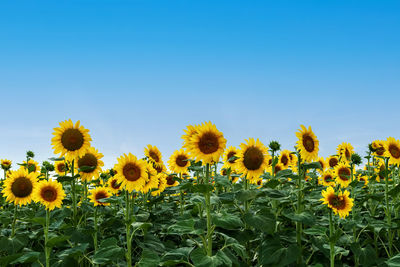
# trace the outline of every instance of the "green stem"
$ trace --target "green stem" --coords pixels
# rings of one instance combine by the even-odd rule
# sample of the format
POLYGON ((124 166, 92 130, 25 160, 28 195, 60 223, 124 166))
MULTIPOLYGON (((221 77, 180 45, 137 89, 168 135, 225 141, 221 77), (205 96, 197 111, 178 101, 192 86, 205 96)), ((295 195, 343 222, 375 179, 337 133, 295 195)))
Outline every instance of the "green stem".
POLYGON ((71 167, 72 182, 71 187, 72 193, 72 197, 73 215, 73 223, 75 227, 76 225, 77 211, 76 194, 76 188, 74 174, 74 160, 72 160, 71 167))
MULTIPOLYGON (((304 178, 305 171, 302 171, 301 164, 301 157, 299 152, 298 154, 298 187, 297 206, 297 212, 299 215, 302 211, 302 204, 301 206, 302 198, 302 181, 304 178)), ((298 247, 300 251, 297 262, 298 265, 302 264, 302 244, 301 240, 302 230, 302 223, 300 222, 296 222, 296 238, 298 247)))
POLYGON ((126 208, 125 216, 126 228, 126 235, 127 249, 126 256, 127 266, 130 267, 132 266, 132 257, 131 248, 132 244, 131 239, 131 235, 130 231, 131 229, 130 208, 130 204, 131 200, 130 199, 130 195, 128 191, 125 192, 126 208))
MULTIPOLYGON (((244 191, 245 189, 247 192, 248 188, 248 185, 249 187, 247 176, 245 176, 244 181, 244 185, 243 183, 244 187, 244 191)), ((245 213, 247 213, 249 208, 248 201, 249 200, 245 200, 244 203, 245 213)))
MULTIPOLYGON (((212 233, 211 214, 211 208, 210 195, 210 191, 207 190, 207 191, 205 194, 206 209, 207 219, 207 256, 212 256, 212 233)), ((210 166, 207 162, 206 169, 206 184, 209 185, 210 183, 210 166)))
POLYGON ((329 215, 329 220, 330 238, 329 242, 330 244, 330 267, 334 267, 335 255, 335 253, 334 248, 335 244, 332 239, 333 239, 334 229, 334 227, 332 219, 332 210, 330 210, 329 215))
POLYGON ((47 247, 48 239, 48 235, 50 220, 50 213, 48 209, 46 209, 46 223, 44 231, 45 239, 45 248, 44 246, 45 251, 45 255, 46 267, 50 267, 50 252, 51 252, 49 247, 47 247))
MULTIPOLYGON (((183 190, 180 190, 180 214, 182 217, 183 213, 183 200, 184 202, 183 190)), ((179 173, 179 177, 182 181, 182 173, 179 173)))
POLYGON ((97 238, 98 224, 98 215, 97 210, 98 212, 98 208, 97 206, 93 208, 95 209, 94 212, 94 230, 95 228, 94 237, 94 250, 96 254, 97 249, 98 245, 97 247, 98 242, 97 238))
POLYGON ((385 158, 385 194, 386 210, 386 214, 387 222, 389 227, 388 232, 389 250, 390 257, 392 254, 392 241, 391 224, 391 212, 389 204, 388 191, 389 193, 388 175, 389 177, 388 170, 388 158, 385 158))
POLYGON ((17 211, 18 205, 15 204, 14 207, 14 213, 12 225, 12 229, 11 238, 13 238, 15 234, 15 228, 17 215, 17 211))

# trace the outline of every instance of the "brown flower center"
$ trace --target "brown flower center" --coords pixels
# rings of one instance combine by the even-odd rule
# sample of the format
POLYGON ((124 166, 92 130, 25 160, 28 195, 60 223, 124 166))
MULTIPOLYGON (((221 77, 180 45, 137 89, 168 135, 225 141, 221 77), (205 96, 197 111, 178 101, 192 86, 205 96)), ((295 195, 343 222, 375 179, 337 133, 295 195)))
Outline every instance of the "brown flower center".
POLYGON ((173 175, 168 175, 167 179, 166 177, 167 181, 168 186, 169 185, 173 185, 175 182, 176 181, 172 178, 176 177, 173 175))
POLYGON ((117 179, 113 179, 111 182, 111 187, 114 189, 119 189, 120 188, 120 184, 118 182, 117 184, 117 179))
POLYGON ((61 138, 61 142, 65 149, 69 150, 70 151, 74 151, 80 149, 83 145, 84 141, 84 137, 82 133, 77 129, 71 128, 69 129, 68 129, 63 133, 61 138))
POLYGON ((153 164, 154 169, 158 172, 156 173, 161 173, 163 171, 163 167, 161 165, 155 166, 157 165, 153 164))
POLYGON ((344 167, 344 168, 339 169, 338 174, 339 178, 344 181, 346 181, 350 179, 351 172, 349 168, 344 167))
POLYGON ((392 157, 397 159, 400 158, 400 149, 395 145, 391 144, 388 149, 392 157))
POLYGON ((286 155, 282 155, 281 159, 281 163, 285 166, 289 163, 289 159, 286 155))
POLYGON ((149 155, 154 161, 158 163, 160 160, 159 156, 158 155, 156 152, 151 150, 150 152, 149 150, 149 155))
POLYGON ((315 145, 314 141, 312 137, 308 135, 304 135, 303 138, 303 145, 306 151, 309 152, 313 152, 315 147, 315 145))
POLYGON ((50 186, 45 186, 47 187, 42 188, 40 193, 43 200, 44 199, 45 201, 52 202, 57 199, 57 191, 54 187, 50 186))
POLYGON ((338 159, 334 157, 332 158, 330 158, 329 161, 329 165, 331 168, 335 167, 338 163, 338 159))
POLYGON ((12 183, 11 188, 12 193, 17 197, 22 198, 26 197, 30 195, 33 189, 33 185, 30 179, 29 179, 25 177, 18 177, 20 178, 16 178, 14 182, 12 183))
POLYGON ((382 156, 384 154, 385 150, 385 148, 381 146, 377 148, 376 153, 377 155, 382 156))
POLYGON ((346 200, 343 196, 339 196, 333 195, 328 199, 330 205, 334 207, 334 208, 338 210, 342 210, 345 209, 346 205, 346 200))
POLYGON ((345 151, 345 155, 348 160, 349 160, 351 155, 349 150, 346 148, 345 151))
POLYGON ((262 164, 264 159, 264 156, 262 152, 259 148, 253 146, 251 147, 250 147, 245 151, 244 156, 243 162, 246 169, 251 170, 258 170, 262 164))
MULTIPOLYGON (((98 163, 98 161, 94 154, 88 153, 81 158, 79 158, 78 163, 78 167, 80 168, 84 166, 89 167, 97 167, 98 163)), ((93 169, 89 170, 85 170, 82 172, 89 173, 90 173, 94 171, 93 169)))
POLYGON ((123 174, 128 181, 134 181, 138 180, 141 176, 141 171, 140 167, 133 163, 127 163, 123 168, 123 174))
MULTIPOLYGON (((98 191, 100 192, 97 192, 95 196, 95 200, 97 201, 101 199, 107 198, 108 197, 106 193, 107 192, 102 191, 98 191)), ((106 204, 101 202, 100 202, 102 204, 106 204)))
POLYGON ((281 166, 277 165, 275 167, 275 174, 276 174, 280 171, 282 170, 281 166))
POLYGON ((218 136, 212 132, 209 132, 205 133, 201 136, 199 141, 198 146, 201 152, 205 154, 209 154, 213 153, 217 151, 219 147, 219 143, 218 136))
POLYGON ((65 172, 66 170, 66 168, 65 163, 59 163, 57 166, 57 170, 60 172, 65 172))
POLYGON ((328 174, 324 176, 324 180, 325 182, 329 183, 333 181, 333 177, 330 175, 328 174))
POLYGON ((236 162, 236 158, 232 159, 229 159, 235 156, 236 154, 236 152, 232 151, 228 153, 227 158, 227 159, 229 163, 234 163, 236 162))
POLYGON ((188 165, 189 161, 188 161, 186 156, 184 155, 178 155, 176 159, 176 164, 180 167, 184 167, 188 165))

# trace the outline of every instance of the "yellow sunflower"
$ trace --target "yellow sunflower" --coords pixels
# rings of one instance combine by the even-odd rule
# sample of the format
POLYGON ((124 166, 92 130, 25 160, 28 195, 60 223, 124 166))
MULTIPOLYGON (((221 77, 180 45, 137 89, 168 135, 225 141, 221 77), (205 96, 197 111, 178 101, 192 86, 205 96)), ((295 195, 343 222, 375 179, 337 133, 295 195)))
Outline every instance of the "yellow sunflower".
POLYGON ((363 188, 364 188, 368 185, 369 181, 367 176, 363 175, 359 175, 358 177, 358 181, 363 182, 364 184, 363 188))
POLYGON ((292 153, 289 154, 290 162, 290 167, 294 167, 293 166, 297 167, 298 163, 298 159, 296 154, 292 153))
POLYGON ((148 178, 146 171, 146 166, 147 162, 143 160, 139 160, 133 155, 130 152, 128 155, 124 154, 124 155, 118 158, 118 162, 113 169, 117 171, 117 174, 114 176, 118 179, 118 183, 121 183, 121 187, 125 189, 130 192, 134 190, 138 192, 141 190, 146 183, 148 178))
POLYGON ((339 215, 342 219, 349 215, 349 213, 351 210, 353 206, 353 199, 349 197, 349 191, 339 191, 339 193, 336 193, 332 187, 328 187, 327 189, 322 191, 322 195, 324 197, 319 200, 323 201, 323 203, 333 210, 334 213, 339 215))
POLYGON ((280 163, 279 163, 275 165, 275 169, 273 170, 275 170, 275 174, 277 174, 281 171, 285 169, 283 165, 280 163))
POLYGON ((319 179, 320 184, 324 186, 335 186, 335 178, 334 180, 335 172, 334 174, 333 170, 329 169, 330 170, 325 171, 319 179))
POLYGON ((223 157, 223 161, 224 163, 222 167, 226 169, 231 168, 231 170, 235 170, 237 167, 238 163, 238 159, 234 157, 238 157, 239 151, 238 149, 232 146, 229 146, 225 151, 223 157))
POLYGON ((165 189, 167 186, 167 177, 168 175, 166 173, 162 172, 157 174, 158 185, 158 189, 154 191, 151 192, 152 196, 156 196, 161 194, 165 189))
POLYGON ((79 157, 82 157, 90 147, 90 141, 92 140, 89 134, 89 130, 80 125, 80 121, 76 121, 75 126, 71 120, 67 120, 59 123, 60 127, 54 129, 53 137, 51 143, 53 147, 55 154, 60 154, 65 157, 69 162, 79 157))
POLYGON ((33 192, 37 184, 38 173, 33 172, 29 173, 25 168, 21 168, 16 171, 11 171, 4 183, 3 195, 6 197, 6 201, 12 202, 16 205, 20 205, 20 206, 28 204, 32 201, 33 192))
POLYGON ((293 159, 294 158, 289 155, 291 155, 291 151, 287 150, 282 150, 281 153, 279 157, 279 161, 278 161, 282 166, 285 170, 286 169, 291 165, 293 159))
POLYGON ((166 182, 166 187, 174 187, 180 184, 179 183, 179 182, 173 178, 176 178, 177 176, 173 174, 168 174, 166 178, 167 184, 166 182))
POLYGON ((400 141, 392 137, 389 137, 385 143, 385 150, 384 155, 385 157, 389 157, 389 164, 398 165, 400 164, 400 141))
POLYGON ((64 176, 68 170, 68 166, 66 162, 64 161, 59 161, 55 162, 55 167, 54 165, 56 173, 61 176, 64 176))
POLYGON ((226 140, 221 132, 217 129, 215 125, 210 122, 208 122, 196 127, 196 133, 192 135, 188 141, 185 146, 190 155, 198 161, 202 161, 204 164, 209 163, 213 163, 218 162, 226 146, 226 140))
POLYGON ((193 135, 197 134, 197 127, 198 129, 199 125, 189 125, 188 124, 187 129, 184 130, 185 134, 180 137, 184 140, 183 147, 186 148, 189 144, 189 142, 193 135))
POLYGON ((154 165, 153 166, 155 170, 156 170, 158 174, 163 173, 165 173, 167 170, 166 166, 163 164, 162 164, 158 166, 154 165))
POLYGON ((65 198, 65 193, 60 182, 54 181, 49 180, 49 181, 45 180, 41 180, 37 185, 33 193, 33 197, 34 201, 42 203, 46 208, 47 209, 51 211, 52 210, 56 207, 61 209, 63 199, 65 198))
POLYGON ((354 150, 353 146, 349 143, 344 142, 340 144, 339 144, 337 148, 338 155, 339 155, 342 161, 346 162, 350 162, 351 158, 351 156, 354 152, 354 150))
POLYGON ((144 153, 148 160, 156 166, 159 166, 163 164, 162 157, 162 155, 158 148, 149 144, 144 150, 144 153))
POLYGON ((39 163, 31 159, 28 162, 28 163, 25 161, 23 161, 23 164, 27 164, 25 166, 28 170, 30 172, 36 172, 40 173, 40 168, 39 163))
POLYGON ((121 184, 119 183, 117 178, 113 177, 111 177, 108 181, 107 183, 109 191, 114 194, 118 194, 119 193, 121 188, 121 184))
POLYGON ((89 167, 89 169, 85 169, 79 172, 81 180, 84 181, 90 181, 93 179, 97 179, 101 173, 101 169, 104 165, 103 161, 100 159, 104 157, 102 153, 98 153, 98 150, 91 146, 83 156, 78 158, 76 164, 76 168, 89 167))
POLYGON ((268 153, 268 148, 262 143, 258 139, 254 141, 254 138, 250 138, 244 143, 240 144, 241 149, 238 154, 239 160, 238 158, 237 172, 241 173, 247 177, 250 181, 258 179, 265 171, 269 164, 270 157, 268 153))
POLYGON ((305 161, 310 162, 318 158, 319 142, 312 130, 310 125, 308 129, 303 125, 301 125, 301 129, 295 133, 299 140, 297 142, 297 147, 300 151, 301 156, 305 161))
POLYGON ((326 161, 323 157, 319 157, 317 161, 318 162, 320 163, 322 169, 316 169, 321 173, 323 173, 326 169, 328 167, 328 163, 326 161))
POLYGON ((185 173, 190 165, 189 156, 189 154, 187 153, 182 149, 174 152, 171 156, 168 162, 169 166, 170 170, 176 173, 185 173))
MULTIPOLYGON (((229 176, 229 180, 233 183, 237 183, 239 179, 239 175, 236 170, 232 170, 232 168, 229 176)), ((220 173, 221 175, 226 176, 228 173, 228 169, 224 168, 221 168, 220 173)))
POLYGON ((158 181, 157 172, 149 162, 146 167, 146 171, 147 173, 148 179, 146 183, 141 190, 142 193, 146 193, 150 191, 152 189, 154 189, 158 187, 158 181))
POLYGON ((1 162, 1 168, 6 171, 10 169, 11 167, 12 161, 7 159, 2 159, 1 162))
POLYGON ((373 155, 380 156, 384 156, 385 150, 386 152, 385 145, 385 141, 381 140, 376 140, 372 142, 372 148, 375 149, 375 153, 374 151, 373 155))
POLYGON ((340 185, 345 188, 350 184, 351 180, 351 171, 350 167, 348 167, 346 163, 342 162, 340 162, 335 168, 336 184, 340 185))
POLYGON ((111 203, 102 202, 98 200, 108 198, 111 196, 111 193, 109 192, 107 187, 98 187, 89 191, 89 196, 90 202, 94 203, 94 206, 109 206, 110 204, 111 203))
POLYGON ((327 160, 328 165, 330 168, 334 168, 338 165, 339 161, 339 159, 337 155, 334 155, 330 156, 327 160))

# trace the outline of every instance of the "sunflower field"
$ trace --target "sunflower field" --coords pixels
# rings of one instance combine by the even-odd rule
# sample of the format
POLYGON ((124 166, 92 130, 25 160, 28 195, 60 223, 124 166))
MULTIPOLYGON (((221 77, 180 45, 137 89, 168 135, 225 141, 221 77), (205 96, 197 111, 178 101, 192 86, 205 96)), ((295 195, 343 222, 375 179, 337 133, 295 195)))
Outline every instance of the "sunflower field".
POLYGON ((357 154, 350 143, 341 143, 328 159, 319 157, 319 140, 310 127, 301 126, 295 134, 298 140, 292 151, 282 150, 278 140, 263 144, 259 139, 249 138, 236 147, 227 147, 223 133, 211 122, 188 126, 182 133, 183 144, 166 161, 156 146, 148 145, 144 150, 144 155, 124 154, 117 158, 113 169, 104 169, 103 155, 91 145, 92 138, 88 129, 67 119, 54 128, 51 144, 56 156, 39 164, 30 150, 18 164, 6 159, 1 160, 2 176, 0 182, 0 266, 217 266, 400 266, 400 141, 391 137, 366 144, 364 156, 357 154))

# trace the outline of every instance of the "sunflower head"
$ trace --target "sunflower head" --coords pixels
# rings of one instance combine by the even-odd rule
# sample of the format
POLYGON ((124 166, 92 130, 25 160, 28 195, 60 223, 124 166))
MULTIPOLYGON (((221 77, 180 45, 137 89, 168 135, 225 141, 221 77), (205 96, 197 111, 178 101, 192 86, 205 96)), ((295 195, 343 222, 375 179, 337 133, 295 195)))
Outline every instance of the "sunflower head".
POLYGON ((25 168, 21 168, 16 171, 11 171, 4 183, 3 195, 6 197, 6 201, 11 202, 17 205, 24 205, 29 204, 32 200, 33 192, 37 184, 38 173, 33 172, 29 173, 25 168))
POLYGON ((308 129, 303 125, 301 125, 301 127, 296 134, 299 140, 297 142, 297 149, 300 150, 300 154, 303 159, 308 162, 310 162, 318 158, 319 142, 312 130, 310 125, 308 129))
POLYGON ((162 155, 158 148, 149 144, 144 150, 144 153, 149 162, 153 163, 154 165, 158 166, 163 164, 162 157, 162 155))
POLYGON ((157 172, 153 167, 151 163, 147 163, 146 168, 147 176, 148 178, 146 183, 141 190, 142 193, 146 193, 153 189, 159 188, 158 187, 158 183, 159 183, 157 175, 157 172))
POLYGON ((186 142, 184 147, 186 148, 190 155, 198 161, 202 161, 204 163, 202 164, 218 162, 226 146, 226 140, 221 132, 217 129, 215 125, 210 122, 208 122, 196 127, 196 133, 192 134, 188 141, 186 142))
POLYGON ((157 190, 151 192, 152 195, 155 196, 159 195, 164 191, 167 186, 167 179, 168 175, 164 172, 157 174, 158 185, 157 190))
POLYGON ((392 137, 389 137, 385 143, 385 149, 384 156, 389 158, 389 164, 398 165, 400 165, 400 141, 392 137))
POLYGON ((47 210, 52 210, 56 207, 61 209, 62 202, 65 197, 65 193, 60 183, 56 181, 47 180, 43 180, 38 183, 33 194, 33 199, 37 202, 39 202, 45 206, 47 210))
POLYGON ((166 187, 175 187, 175 186, 179 185, 179 183, 176 179, 177 177, 176 175, 171 173, 166 176, 166 187))
POLYGON ((330 186, 334 187, 335 185, 335 178, 334 180, 335 175, 333 171, 330 169, 326 171, 325 171, 319 179, 319 183, 324 186, 330 186))
POLYGON ((104 165, 103 161, 100 159, 103 158, 103 154, 99 153, 97 149, 90 147, 85 154, 77 159, 76 166, 78 168, 80 176, 82 181, 90 181, 93 179, 97 179, 101 173, 101 169, 104 165))
POLYGON ((1 167, 4 171, 8 171, 11 167, 12 161, 7 159, 2 159, 1 162, 1 167))
POLYGON ((329 157, 328 157, 327 161, 329 168, 335 168, 339 163, 339 159, 337 155, 333 155, 329 157))
POLYGON ((190 158, 188 153, 187 153, 182 149, 174 152, 171 156, 168 162, 169 166, 170 170, 176 173, 185 173, 190 165, 190 158))
POLYGON ((352 161, 351 160, 351 156, 354 152, 354 150, 353 146, 349 143, 343 142, 344 143, 339 144, 337 148, 338 155, 340 156, 341 161, 348 162, 352 161))
POLYGON ((118 194, 119 193, 121 188, 121 184, 118 182, 117 178, 113 177, 111 178, 107 181, 108 188, 110 192, 114 194, 118 194))
POLYGON ((346 163, 342 162, 335 167, 335 169, 336 183, 342 187, 348 187, 351 181, 351 170, 349 166, 346 163))
POLYGON ((362 182, 364 184, 363 188, 367 187, 367 186, 369 182, 368 177, 365 175, 359 175, 358 177, 358 181, 362 182))
POLYGON ((241 173, 247 177, 250 181, 254 180, 257 181, 259 177, 263 174, 269 164, 270 157, 268 153, 268 148, 262 143, 258 139, 254 140, 254 138, 250 138, 240 145, 241 148, 238 155, 239 159, 238 160, 237 172, 241 173))
POLYGON ((69 169, 67 162, 63 161, 56 161, 54 165, 56 173, 61 176, 67 175, 65 174, 68 173, 69 169))
POLYGON ((71 120, 67 120, 59 123, 60 127, 54 129, 52 141, 51 143, 53 147, 55 154, 60 154, 70 161, 83 156, 90 147, 90 141, 92 140, 89 134, 89 130, 88 130, 81 126, 79 120, 74 124, 71 120))
POLYGON ((376 140, 371 143, 371 144, 373 155, 380 156, 384 156, 386 150, 385 149, 385 141, 383 140, 376 140))
POLYGON ((287 150, 283 150, 280 155, 279 157, 279 161, 278 161, 285 169, 289 167, 291 165, 293 158, 291 155, 291 151, 287 150))
POLYGON ((121 187, 130 192, 134 191, 139 192, 146 183, 148 179, 146 168, 147 162, 143 160, 138 160, 137 157, 129 153, 128 155, 124 154, 124 155, 118 158, 118 162, 113 169, 118 173, 115 176, 118 180, 119 183, 121 183, 121 187))
POLYGON ((333 188, 329 186, 327 189, 322 191, 322 195, 324 197, 319 200, 323 201, 323 203, 333 210, 334 213, 339 215, 342 219, 349 215, 349 213, 351 210, 353 206, 353 199, 349 197, 349 193, 347 190, 343 192, 342 191, 336 192, 335 192, 333 188))
POLYGON ((276 152, 280 150, 281 146, 279 142, 277 141, 271 141, 268 146, 271 150, 271 152, 275 153, 276 152))
POLYGON ((109 198, 111 195, 111 193, 109 192, 107 187, 98 187, 89 191, 89 197, 88 197, 90 200, 94 205, 95 206, 108 206, 111 204, 109 203, 108 203, 100 201, 102 199, 109 198))
POLYGON ((238 160, 239 150, 236 148, 232 146, 229 146, 225 151, 223 155, 223 160, 224 164, 223 164, 222 168, 228 169, 231 168, 231 170, 235 170, 237 168, 238 164, 238 160))
POLYGON ((36 172, 40 173, 40 169, 41 169, 38 162, 35 161, 31 159, 28 162, 24 161, 23 164, 28 171, 31 172, 36 172))
POLYGON ((326 170, 327 166, 328 168, 328 164, 327 162, 323 157, 319 157, 317 161, 318 162, 320 163, 321 167, 322 168, 317 170, 322 173, 326 170))

